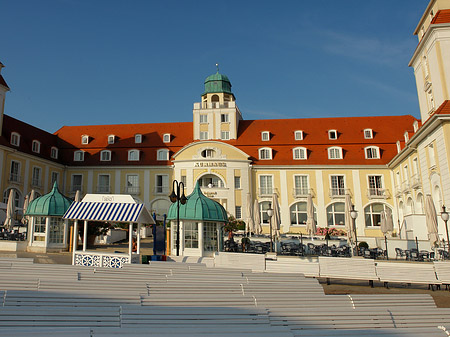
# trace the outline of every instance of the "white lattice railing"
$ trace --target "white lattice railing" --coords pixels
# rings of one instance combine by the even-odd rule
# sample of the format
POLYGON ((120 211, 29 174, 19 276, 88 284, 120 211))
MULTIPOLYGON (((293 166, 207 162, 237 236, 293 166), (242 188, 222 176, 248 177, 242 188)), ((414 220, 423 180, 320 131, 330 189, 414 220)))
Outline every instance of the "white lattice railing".
MULTIPOLYGON (((122 268, 126 264, 130 264, 130 259, 128 254, 101 253, 89 252, 76 252, 74 262, 75 265, 84 266, 100 267, 111 268, 122 268)), ((140 254, 132 254, 131 263, 139 263, 140 254)))

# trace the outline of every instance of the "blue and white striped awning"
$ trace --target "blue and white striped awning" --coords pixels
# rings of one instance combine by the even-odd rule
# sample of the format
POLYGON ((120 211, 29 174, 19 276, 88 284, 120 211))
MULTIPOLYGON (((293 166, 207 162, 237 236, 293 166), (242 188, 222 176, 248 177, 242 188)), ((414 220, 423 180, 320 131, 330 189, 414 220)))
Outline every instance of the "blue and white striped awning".
POLYGON ((148 224, 152 224, 155 222, 143 204, 135 203, 88 202, 73 202, 63 217, 64 219, 75 220, 101 221, 124 222, 128 223, 131 222, 135 222, 148 224))

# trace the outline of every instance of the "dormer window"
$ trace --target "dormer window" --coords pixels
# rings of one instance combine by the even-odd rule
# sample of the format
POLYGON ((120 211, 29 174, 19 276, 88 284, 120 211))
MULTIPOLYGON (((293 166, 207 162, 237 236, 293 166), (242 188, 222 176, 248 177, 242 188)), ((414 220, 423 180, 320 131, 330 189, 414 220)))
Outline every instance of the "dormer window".
POLYGON ((169 143, 171 140, 171 134, 169 133, 167 133, 163 135, 163 142, 165 143, 169 143))
POLYGON ((135 134, 135 143, 137 144, 142 143, 142 134, 135 134))
POLYGON ((401 151, 401 146, 400 141, 397 141, 396 144, 397 148, 397 152, 400 153, 401 151))
POLYGON ((11 133, 11 137, 10 141, 11 145, 18 146, 20 145, 20 134, 16 133, 17 132, 13 132, 11 133))
POLYGON ((298 147, 293 149, 293 159, 296 160, 306 160, 307 158, 307 149, 303 147, 298 147))
POLYGON ((261 132, 261 137, 262 141, 269 141, 270 139, 270 132, 268 131, 265 131, 261 132))
POLYGON ((89 143, 89 136, 87 135, 82 135, 81 139, 81 143, 84 145, 85 145, 89 143))
POLYGON ((129 150, 128 153, 128 161, 139 161, 139 154, 140 154, 139 150, 133 149, 134 150, 129 150))
POLYGON ((40 153, 40 147, 41 143, 39 141, 35 140, 33 140, 32 145, 32 151, 35 153, 40 153))
POLYGON ((365 150, 365 155, 366 159, 379 159, 380 157, 380 153, 379 148, 375 146, 370 146, 372 147, 366 147, 365 150))
POLYGON ((221 114, 221 123, 228 123, 229 121, 229 115, 227 114, 221 114))
POLYGON ((404 133, 404 138, 406 144, 409 140, 409 135, 407 131, 404 133))
POLYGON ((115 135, 109 135, 108 138, 108 144, 114 144, 115 140, 115 135))
POLYGON ((364 138, 367 139, 373 139, 373 133, 372 129, 365 129, 364 132, 364 138))
POLYGON ((328 133, 329 139, 332 140, 336 140, 338 138, 338 134, 337 130, 329 130, 328 133))
POLYGON ((303 140, 303 131, 299 130, 297 132, 296 130, 294 134, 295 136, 295 140, 303 140))
POLYGON ((100 160, 103 161, 111 161, 111 151, 107 150, 103 150, 102 152, 101 150, 100 156, 100 160))
POLYGON ((84 151, 75 151, 74 154, 74 161, 84 161, 84 151))
POLYGON ((161 149, 157 151, 157 160, 161 161, 165 161, 169 160, 169 151, 166 149, 161 149))
POLYGON ((419 127, 418 121, 414 121, 413 124, 414 133, 415 132, 417 132, 419 127))
POLYGON ((343 158, 342 149, 343 148, 337 147, 332 147, 328 148, 328 159, 341 159, 343 158))
POLYGON ((55 147, 51 147, 51 158, 56 159, 58 158, 58 148, 55 147))
POLYGON ((259 149, 259 159, 262 160, 271 160, 272 158, 272 149, 270 148, 263 148, 259 149))

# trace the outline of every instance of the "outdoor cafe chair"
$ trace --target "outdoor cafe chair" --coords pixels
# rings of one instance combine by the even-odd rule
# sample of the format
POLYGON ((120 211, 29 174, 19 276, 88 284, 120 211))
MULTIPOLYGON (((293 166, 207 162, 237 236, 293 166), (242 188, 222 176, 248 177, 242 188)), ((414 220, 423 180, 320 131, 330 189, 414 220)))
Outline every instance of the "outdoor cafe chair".
POLYGON ((406 255, 404 251, 400 248, 395 248, 396 255, 396 259, 405 257, 406 259, 406 255))

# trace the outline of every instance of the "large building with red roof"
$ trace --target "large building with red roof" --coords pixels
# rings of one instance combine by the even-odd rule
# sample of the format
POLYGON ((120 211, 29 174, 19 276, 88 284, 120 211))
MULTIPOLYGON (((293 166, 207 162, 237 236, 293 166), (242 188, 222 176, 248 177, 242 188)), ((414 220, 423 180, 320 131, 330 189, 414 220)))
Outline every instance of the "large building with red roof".
MULTIPOLYGON (((228 77, 218 72, 206 78, 200 102, 194 103, 192 122, 106 125, 63 126, 52 135, 3 113, 5 95, 9 88, 0 73, 0 102, 1 120, 0 155, 2 162, 0 173, 4 202, 12 188, 16 191, 16 204, 21 207, 25 196, 33 190, 40 194, 48 193, 55 179, 65 194, 73 196, 78 189, 84 193, 130 193, 157 214, 166 214, 170 205, 169 196, 173 180, 182 181, 188 194, 198 182, 206 195, 222 204, 229 214, 248 222, 258 213, 263 233, 270 231, 267 210, 276 196, 280 206, 280 233, 307 234, 308 202, 312 201, 316 226, 346 230, 345 199, 348 195, 359 214, 356 220, 357 234, 360 240, 372 242, 385 235, 380 229, 381 215, 392 214, 394 229, 388 235, 427 240, 426 199, 430 196, 438 213, 444 203, 450 202, 450 101, 450 7, 446 0, 431 0, 415 32, 420 39, 410 63, 416 77, 421 121, 409 115, 397 116, 257 120, 246 120, 238 107, 228 77)), ((212 237, 208 242, 197 243, 198 249, 191 251, 194 256, 216 248, 212 237)), ((446 240, 444 225, 439 219, 439 235, 446 240)), ((57 239, 62 241, 68 233, 61 233, 57 239)), ((194 230, 208 231, 207 227, 194 230)))

